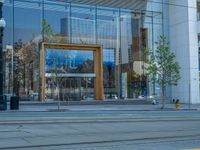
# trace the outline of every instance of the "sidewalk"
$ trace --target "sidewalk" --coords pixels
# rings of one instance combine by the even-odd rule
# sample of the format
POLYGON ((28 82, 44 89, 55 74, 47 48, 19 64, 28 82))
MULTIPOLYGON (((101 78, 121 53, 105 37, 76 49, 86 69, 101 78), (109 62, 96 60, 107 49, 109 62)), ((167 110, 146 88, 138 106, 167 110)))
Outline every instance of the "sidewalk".
MULTIPOLYGON (((161 108, 161 105, 160 104, 156 105, 151 105, 149 102, 145 104, 146 103, 142 103, 140 104, 137 102, 136 104, 132 102, 118 102, 114 103, 113 101, 110 103, 104 103, 96 104, 100 102, 91 103, 85 103, 71 104, 66 102, 62 102, 60 105, 60 111, 162 111, 160 108, 161 108)), ((50 111, 50 112, 59 110, 58 109, 58 103, 56 102, 20 102, 19 110, 16 111, 48 111, 46 112, 50 111)), ((192 111, 200 110, 200 104, 192 105, 185 104, 181 104, 180 111, 185 111, 194 110, 192 111)), ((165 108, 163 111, 177 111, 175 108, 175 104, 167 104, 166 103, 165 108)), ((9 109, 9 103, 8 106, 8 110, 6 111, 12 111, 10 110, 9 109)))

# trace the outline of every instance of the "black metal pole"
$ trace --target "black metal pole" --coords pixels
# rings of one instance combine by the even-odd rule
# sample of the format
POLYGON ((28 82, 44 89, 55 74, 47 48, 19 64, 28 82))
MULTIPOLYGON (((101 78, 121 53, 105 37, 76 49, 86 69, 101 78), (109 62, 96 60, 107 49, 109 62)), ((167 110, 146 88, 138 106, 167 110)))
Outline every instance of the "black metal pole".
MULTIPOLYGON (((0 27, 0 110, 7 110, 7 98, 3 96, 3 33, 4 27, 2 27, 4 26, 0 27)), ((2 19, 2 12, 3 2, 0 2, 0 19, 2 19)))
MULTIPOLYGON (((3 98, 3 27, 0 27, 0 97, 3 98)), ((4 3, 0 2, 0 20, 2 17, 2 8, 3 4, 4 3)))

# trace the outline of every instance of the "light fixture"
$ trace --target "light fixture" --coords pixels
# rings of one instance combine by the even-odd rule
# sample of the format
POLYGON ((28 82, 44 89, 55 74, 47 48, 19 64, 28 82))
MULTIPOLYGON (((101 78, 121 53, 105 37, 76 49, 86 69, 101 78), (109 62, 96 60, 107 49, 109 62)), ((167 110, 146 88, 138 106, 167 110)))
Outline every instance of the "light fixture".
POLYGON ((136 12, 134 14, 133 12, 132 18, 135 19, 140 19, 141 18, 141 14, 136 12))
POLYGON ((4 3, 5 0, 0 0, 0 3, 4 3))

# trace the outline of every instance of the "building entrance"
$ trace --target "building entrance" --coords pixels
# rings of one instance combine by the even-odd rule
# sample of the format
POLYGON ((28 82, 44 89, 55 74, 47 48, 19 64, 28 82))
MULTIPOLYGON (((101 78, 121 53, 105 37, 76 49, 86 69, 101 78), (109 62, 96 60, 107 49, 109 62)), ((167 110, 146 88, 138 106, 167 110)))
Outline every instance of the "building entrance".
POLYGON ((51 99, 57 99, 59 93, 59 96, 60 100, 65 101, 71 101, 95 99, 94 90, 94 79, 95 81, 94 75, 89 74, 82 76, 84 75, 78 74, 74 74, 74 76, 63 77, 62 80, 60 77, 59 89, 56 87, 52 78, 47 78, 46 81, 46 98, 51 99))
POLYGON ((58 95, 57 98, 65 100, 79 100, 88 98, 92 98, 98 100, 104 100, 103 78, 103 74, 102 51, 102 47, 98 45, 89 45, 67 44, 43 43, 41 43, 41 48, 42 48, 40 56, 41 60, 41 68, 40 72, 41 76, 41 90, 40 99, 45 101, 45 98, 52 98, 57 97, 54 95, 58 95))
POLYGON ((66 78, 65 80, 64 97, 62 97, 66 100, 81 100, 94 99, 94 78, 89 78, 78 77, 74 78, 66 78))

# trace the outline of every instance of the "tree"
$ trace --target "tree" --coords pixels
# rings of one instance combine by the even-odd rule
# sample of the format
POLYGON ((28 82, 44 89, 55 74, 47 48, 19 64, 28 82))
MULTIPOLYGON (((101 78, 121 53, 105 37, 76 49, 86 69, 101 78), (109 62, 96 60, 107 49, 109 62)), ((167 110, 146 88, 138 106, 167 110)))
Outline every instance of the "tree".
MULTIPOLYGON (((68 55, 66 52, 58 51, 57 51, 51 59, 51 64, 53 68, 51 68, 50 72, 51 76, 51 79, 53 83, 56 87, 58 91, 57 97, 58 101, 58 109, 60 109, 60 93, 63 80, 63 77, 59 75, 62 75, 62 73, 66 73, 65 69, 58 65, 57 62, 58 58, 56 57, 59 57, 59 61, 60 60, 64 59, 63 60, 67 59, 68 55)), ((66 43, 67 41, 67 37, 59 36, 61 35, 56 35, 56 34, 53 30, 51 25, 44 19, 43 18, 42 25, 42 29, 43 41, 51 43, 66 43)))
POLYGON ((43 36, 43 41, 51 43, 66 43, 68 41, 68 37, 66 36, 59 35, 54 32, 51 25, 45 20, 47 19, 43 19, 42 24, 42 33, 41 33, 43 36))
POLYGON ((129 70, 131 71, 128 71, 127 76, 128 89, 128 96, 132 97, 130 96, 132 96, 136 98, 141 94, 141 95, 145 95, 146 93, 145 89, 146 87, 146 75, 144 74, 140 74, 132 70, 133 71, 129 70))
POLYGON ((42 25, 42 29, 43 41, 48 42, 54 42, 55 37, 55 33, 54 33, 50 24, 44 19, 43 18, 42 25))
POLYGON ((156 83, 161 86, 162 90, 162 107, 160 108, 164 109, 165 103, 165 90, 166 86, 174 85, 176 86, 178 81, 180 78, 180 67, 178 63, 179 62, 175 62, 175 54, 171 52, 170 51, 169 44, 164 36, 160 36, 160 38, 158 42, 156 42, 157 47, 154 53, 153 50, 149 49, 148 48, 145 52, 146 61, 145 59, 146 64, 145 68, 150 81, 154 83, 156 83))
POLYGON ((24 43, 21 41, 23 40, 18 40, 14 45, 15 52, 14 55, 14 65, 15 63, 14 72, 14 80, 15 82, 13 83, 15 95, 19 95, 20 91, 20 88, 23 87, 25 91, 25 89, 27 89, 27 93, 25 94, 29 94, 29 90, 33 90, 33 82, 34 77, 36 74, 34 76, 34 71, 35 71, 39 68, 38 59, 39 58, 38 56, 37 45, 35 41, 33 40, 28 41, 30 42, 24 43))
POLYGON ((52 60, 53 68, 51 70, 51 78, 56 87, 58 91, 57 95, 58 103, 57 102, 58 106, 58 110, 60 110, 60 89, 62 81, 62 77, 59 77, 59 72, 56 60, 56 58, 53 58, 52 60))
POLYGON ((51 66, 49 71, 52 84, 56 86, 55 87, 57 90, 58 110, 60 110, 60 105, 61 91, 63 94, 63 80, 65 77, 65 75, 67 72, 65 65, 67 64, 62 64, 66 62, 65 60, 68 59, 68 54, 65 50, 63 51, 56 51, 58 50, 54 51, 55 52, 57 53, 51 53, 53 54, 49 63, 50 67, 51 66))

